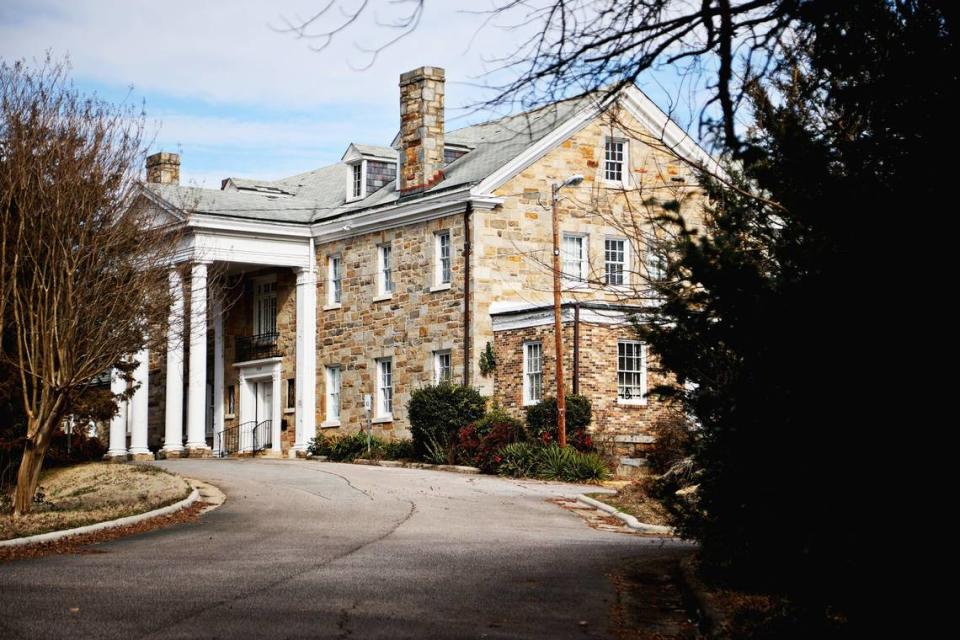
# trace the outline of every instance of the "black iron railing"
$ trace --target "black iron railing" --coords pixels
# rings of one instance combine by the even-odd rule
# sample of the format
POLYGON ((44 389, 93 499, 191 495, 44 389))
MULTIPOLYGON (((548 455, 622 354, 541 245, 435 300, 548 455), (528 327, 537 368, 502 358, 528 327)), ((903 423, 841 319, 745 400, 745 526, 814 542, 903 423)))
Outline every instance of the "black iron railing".
POLYGON ((242 453, 255 453, 272 447, 272 420, 266 420, 261 422, 249 421, 223 430, 215 434, 215 443, 214 449, 219 457, 225 457, 242 453))
POLYGON ((244 434, 249 434, 251 430, 255 427, 256 422, 250 422, 227 428, 215 434, 215 438, 214 449, 220 458, 236 454, 243 450, 244 440, 244 434))
POLYGON ((272 420, 265 420, 255 425, 252 431, 253 451, 255 452, 263 450, 272 446, 272 420))
POLYGON ((240 336, 236 338, 236 362, 242 362, 273 357, 279 357, 281 354, 278 347, 278 332, 271 332, 248 336, 240 336))

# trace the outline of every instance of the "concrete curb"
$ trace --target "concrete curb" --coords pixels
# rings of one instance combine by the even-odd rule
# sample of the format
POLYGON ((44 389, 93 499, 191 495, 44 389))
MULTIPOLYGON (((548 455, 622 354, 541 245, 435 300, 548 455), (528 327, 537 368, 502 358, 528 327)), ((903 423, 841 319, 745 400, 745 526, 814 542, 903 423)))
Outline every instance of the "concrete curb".
POLYGON ((709 591, 697 574, 693 557, 685 558, 679 562, 677 573, 680 579, 681 586, 689 602, 695 606, 698 625, 701 631, 706 637, 718 639, 728 638, 727 625, 724 621, 724 617, 714 605, 709 591))
POLYGON ((147 512, 117 519, 65 530, 57 531, 0 541, 0 548, 14 547, 47 543, 74 536, 91 533, 102 530, 126 526, 138 523, 148 519, 173 513, 191 505, 199 499, 199 491, 194 487, 191 494, 186 498, 174 504, 147 512))
MULTIPOLYGON (((390 460, 375 460, 358 458, 350 462, 345 462, 345 464, 355 464, 369 466, 379 466, 389 468, 401 468, 444 471, 451 472, 474 475, 482 473, 480 469, 475 467, 459 465, 441 465, 390 460)), ((329 462, 327 456, 307 456, 307 460, 322 462, 329 462)))
POLYGON ((481 473, 480 469, 475 467, 459 465, 441 465, 421 463, 384 460, 383 461, 362 459, 358 458, 353 461, 354 464, 395 468, 403 468, 445 471, 472 475, 481 473))
POLYGON ((673 528, 665 526, 641 523, 633 516, 620 511, 612 506, 584 495, 579 495, 577 499, 580 502, 610 514, 622 520, 631 529, 645 533, 673 536, 674 532, 673 528))

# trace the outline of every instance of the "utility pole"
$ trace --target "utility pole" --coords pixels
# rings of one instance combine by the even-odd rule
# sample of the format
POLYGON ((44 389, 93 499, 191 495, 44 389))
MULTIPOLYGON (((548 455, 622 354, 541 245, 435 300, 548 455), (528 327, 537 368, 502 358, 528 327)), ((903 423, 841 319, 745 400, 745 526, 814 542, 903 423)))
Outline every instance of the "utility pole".
POLYGON ((565 386, 564 381, 561 305, 561 279, 559 222, 558 210, 559 192, 564 187, 579 184, 583 179, 583 175, 573 175, 565 180, 562 184, 553 184, 551 201, 552 209, 553 255, 553 280, 554 322, 556 365, 556 404, 558 439, 559 447, 566 447, 565 386))
POLYGON ((558 443, 561 448, 566 446, 565 385, 564 387, 563 360, 561 282, 559 225, 558 208, 558 196, 561 186, 557 184, 552 184, 552 198, 553 266, 554 331, 555 335, 556 373, 556 407, 558 438, 558 443))

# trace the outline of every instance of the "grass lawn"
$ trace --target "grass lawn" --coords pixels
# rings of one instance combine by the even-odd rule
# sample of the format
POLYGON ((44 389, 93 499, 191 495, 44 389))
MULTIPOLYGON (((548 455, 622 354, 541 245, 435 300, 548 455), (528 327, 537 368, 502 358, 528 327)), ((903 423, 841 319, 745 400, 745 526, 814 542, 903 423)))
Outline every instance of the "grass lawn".
POLYGON ((106 463, 88 463, 71 467, 52 469, 44 472, 40 479, 38 495, 43 497, 30 514, 14 520, 8 509, 0 514, 0 540, 77 527, 141 513, 166 506, 187 497, 192 490, 185 480, 162 469, 150 466, 106 463))

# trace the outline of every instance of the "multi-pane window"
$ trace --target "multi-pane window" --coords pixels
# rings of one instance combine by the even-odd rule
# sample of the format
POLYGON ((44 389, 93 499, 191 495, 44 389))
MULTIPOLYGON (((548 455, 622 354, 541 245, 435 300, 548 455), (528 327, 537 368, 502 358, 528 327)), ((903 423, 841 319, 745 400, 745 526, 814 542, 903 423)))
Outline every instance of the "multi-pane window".
POLYGON ((438 351, 434 352, 434 379, 435 383, 448 382, 452 379, 451 358, 451 353, 448 349, 447 351, 438 351))
POLYGON ((449 284, 451 281, 451 238, 449 230, 436 233, 436 284, 449 284))
POLYGON ((296 387, 295 378, 291 378, 287 380, 287 396, 286 409, 295 409, 296 405, 296 387))
POLYGON ((358 198, 362 195, 363 163, 359 161, 359 163, 352 165, 352 198, 358 198))
POLYGON ((254 286, 254 305, 253 334, 258 335, 276 333, 277 297, 276 280, 256 282, 254 286))
POLYGON ((328 291, 328 304, 340 304, 342 297, 342 261, 340 255, 328 257, 328 280, 329 284, 328 291))
POLYGON ((605 146, 604 179, 608 181, 623 182, 625 158, 625 141, 607 138, 605 146))
POLYGON ((235 389, 234 385, 230 385, 227 388, 226 415, 235 415, 235 389))
POLYGON ((326 372, 326 420, 332 422, 340 420, 340 400, 341 378, 341 371, 339 367, 327 367, 326 372))
POLYGON ((392 270, 392 250, 391 245, 381 245, 378 250, 378 294, 383 295, 389 294, 393 291, 392 270))
POLYGON ((656 239, 651 237, 647 239, 646 250, 646 264, 647 276, 651 282, 658 282, 663 281, 666 277, 666 273, 667 263, 661 246, 656 239))
POLYGON ((387 358, 385 359, 377 360, 377 417, 392 417, 393 397, 392 370, 392 359, 387 358))
POLYGON ((621 285, 625 284, 626 259, 626 241, 623 239, 615 239, 607 238, 605 241, 605 283, 608 285, 621 285))
POLYGON ((581 235, 564 234, 562 241, 562 249, 561 253, 562 265, 562 273, 565 279, 582 281, 586 279, 586 237, 581 235))
POLYGON ((524 344, 523 377, 523 399, 525 405, 535 404, 542 399, 542 346, 540 342, 529 342, 524 344))
POLYGON ((617 397, 619 402, 641 404, 645 402, 646 388, 646 358, 645 345, 637 341, 619 341, 618 346, 617 379, 617 397))

